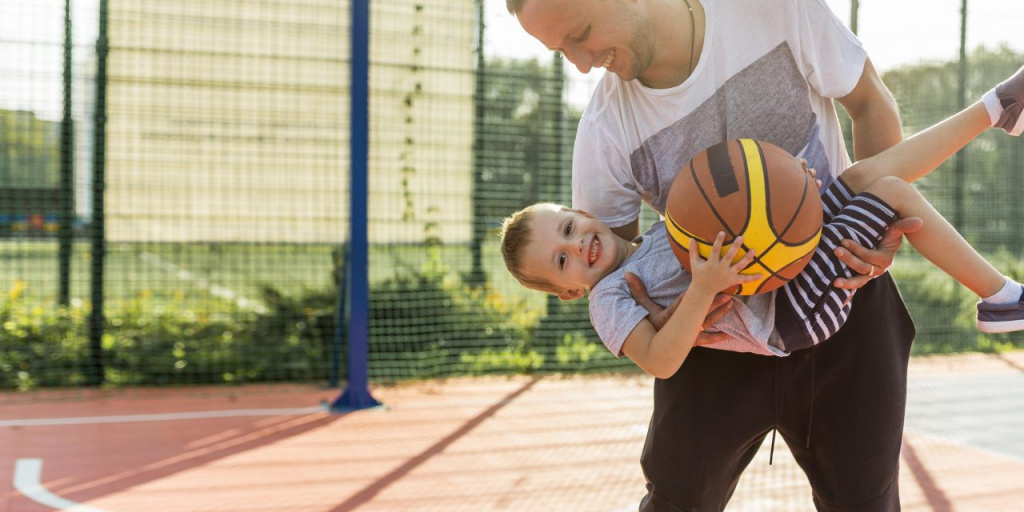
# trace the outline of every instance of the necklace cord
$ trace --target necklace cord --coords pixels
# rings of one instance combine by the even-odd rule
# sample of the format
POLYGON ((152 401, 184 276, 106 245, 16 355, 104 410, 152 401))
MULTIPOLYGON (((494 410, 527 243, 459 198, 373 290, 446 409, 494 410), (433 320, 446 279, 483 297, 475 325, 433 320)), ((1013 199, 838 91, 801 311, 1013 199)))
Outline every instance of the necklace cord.
POLYGON ((695 38, 695 14, 689 0, 684 0, 689 11, 691 24, 691 33, 690 56, 687 78, 692 75, 694 64, 695 38))

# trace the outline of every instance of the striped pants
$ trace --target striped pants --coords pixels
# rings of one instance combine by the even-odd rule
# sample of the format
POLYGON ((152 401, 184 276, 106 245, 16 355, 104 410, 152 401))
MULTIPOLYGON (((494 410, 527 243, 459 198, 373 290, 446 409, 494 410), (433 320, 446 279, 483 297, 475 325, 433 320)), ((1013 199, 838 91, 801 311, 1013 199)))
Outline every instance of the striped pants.
POLYGON ((835 255, 834 251, 843 239, 850 239, 865 247, 876 248, 886 229, 898 218, 898 214, 887 204, 876 196, 866 193, 855 195, 839 178, 825 190, 822 196, 825 222, 820 241, 810 261, 801 273, 780 289, 776 295, 776 313, 775 324, 787 352, 808 348, 828 339, 842 327, 849 315, 854 291, 837 288, 832 284, 837 277, 853 277, 854 272, 835 255))

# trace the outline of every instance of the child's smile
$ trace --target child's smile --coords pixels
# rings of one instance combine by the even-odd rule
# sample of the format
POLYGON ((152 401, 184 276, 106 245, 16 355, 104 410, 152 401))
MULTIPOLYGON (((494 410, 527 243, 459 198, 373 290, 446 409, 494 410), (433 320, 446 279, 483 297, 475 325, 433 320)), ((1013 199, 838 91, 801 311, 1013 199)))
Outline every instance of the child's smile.
POLYGON ((535 278, 547 281, 561 291, 559 296, 564 299, 579 298, 602 279, 617 269, 634 249, 634 245, 619 238, 603 223, 585 212, 565 209, 542 209, 535 212, 529 221, 531 236, 524 250, 523 272, 535 278))

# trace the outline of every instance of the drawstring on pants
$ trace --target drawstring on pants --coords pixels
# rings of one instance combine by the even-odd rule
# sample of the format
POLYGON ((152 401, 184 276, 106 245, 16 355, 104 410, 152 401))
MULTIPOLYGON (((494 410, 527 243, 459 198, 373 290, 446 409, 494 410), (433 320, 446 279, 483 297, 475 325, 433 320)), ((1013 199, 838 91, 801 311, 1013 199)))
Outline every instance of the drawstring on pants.
POLYGON ((779 393, 778 384, 778 359, 776 358, 773 365, 773 390, 774 394, 773 407, 773 425, 770 450, 769 459, 769 465, 772 465, 774 452, 778 421, 778 397, 779 393))
MULTIPOLYGON (((810 374, 808 414, 806 428, 805 448, 809 449, 811 442, 811 431, 813 423, 814 393, 816 352, 817 344, 810 348, 810 374)), ((778 359, 773 364, 773 389, 774 393, 773 406, 773 423, 769 459, 769 465, 773 464, 774 449, 779 420, 778 416, 779 412, 778 365, 778 359)))
POLYGON ((818 345, 813 345, 810 350, 811 366, 810 365, 811 375, 809 388, 809 406, 807 423, 805 448, 809 449, 811 441, 811 432, 813 417, 814 386, 815 384, 815 356, 818 345))

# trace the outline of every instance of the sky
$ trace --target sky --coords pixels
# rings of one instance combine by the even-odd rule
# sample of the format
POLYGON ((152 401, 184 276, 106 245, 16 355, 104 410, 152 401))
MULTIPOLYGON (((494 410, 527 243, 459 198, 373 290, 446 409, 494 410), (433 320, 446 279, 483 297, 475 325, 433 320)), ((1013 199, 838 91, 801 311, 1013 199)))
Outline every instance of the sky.
MULTIPOLYGON (((64 0, 0 0, 0 108, 34 110, 40 117, 55 120, 60 118, 61 78, 60 42, 62 38, 64 0)), ((958 56, 961 0, 860 0, 858 32, 877 68, 882 71, 904 64, 924 60, 947 60, 958 56)), ((1004 42, 1024 54, 1024 0, 969 0, 967 43, 971 49, 983 44, 992 47, 1004 42)), ((549 59, 552 53, 523 31, 514 17, 506 11, 504 0, 484 0, 486 29, 485 52, 492 56, 549 59)), ((83 47, 94 45, 97 0, 72 0, 75 17, 74 41, 83 47)), ((582 108, 604 70, 595 70, 584 76, 567 63, 566 75, 569 79, 567 100, 582 108)), ((842 22, 849 24, 850 0, 825 0, 842 22)))
MULTIPOLYGON (((859 0, 858 34, 876 68, 881 72, 904 64, 930 60, 954 60, 959 54, 961 13, 961 0, 859 0)), ((967 48, 972 49, 982 45, 994 48, 1002 42, 1024 54, 1024 0, 968 0, 967 48)), ((513 16, 506 11, 504 0, 485 0, 486 35, 485 47, 490 55, 549 58, 551 52, 523 31, 513 16)), ((580 105, 585 104, 594 85, 604 71, 599 69, 583 75, 569 64, 565 75, 571 79, 568 101, 580 105)), ((851 11, 851 0, 825 0, 828 5, 841 21, 849 26, 851 11)))
MULTIPOLYGON (((0 0, 0 108, 35 111, 38 117, 53 121, 60 120, 62 112, 62 70, 63 62, 62 45, 64 29, 64 0, 0 0)), ((97 32, 97 10, 98 0, 72 0, 73 16, 73 39, 77 47, 94 49, 97 32)), ((78 50, 76 57, 81 58, 87 52, 78 50)))

